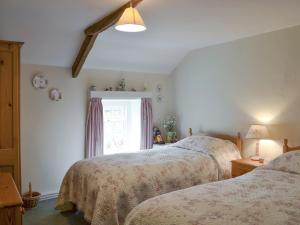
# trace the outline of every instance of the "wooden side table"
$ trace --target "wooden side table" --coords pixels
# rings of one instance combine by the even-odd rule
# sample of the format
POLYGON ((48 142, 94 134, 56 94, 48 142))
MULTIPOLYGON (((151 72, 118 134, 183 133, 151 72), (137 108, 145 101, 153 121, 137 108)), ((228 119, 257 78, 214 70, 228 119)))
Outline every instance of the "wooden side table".
POLYGON ((260 163, 259 161, 254 161, 250 159, 238 159, 240 160, 235 160, 231 161, 232 165, 232 177, 235 177, 240 176, 251 171, 256 168, 260 166, 265 165, 264 163, 260 163))
POLYGON ((7 173, 0 173, 0 221, 1 225, 18 225, 22 224, 21 214, 22 206, 23 202, 15 183, 11 175, 7 173))

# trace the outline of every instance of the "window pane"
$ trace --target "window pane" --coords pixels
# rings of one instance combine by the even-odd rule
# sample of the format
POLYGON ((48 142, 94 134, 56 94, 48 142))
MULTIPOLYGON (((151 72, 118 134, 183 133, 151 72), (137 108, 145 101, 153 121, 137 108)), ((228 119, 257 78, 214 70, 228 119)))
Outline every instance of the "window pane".
POLYGON ((141 120, 140 115, 140 100, 103 100, 104 122, 104 154, 106 155, 118 153, 128 153, 140 151, 141 120))

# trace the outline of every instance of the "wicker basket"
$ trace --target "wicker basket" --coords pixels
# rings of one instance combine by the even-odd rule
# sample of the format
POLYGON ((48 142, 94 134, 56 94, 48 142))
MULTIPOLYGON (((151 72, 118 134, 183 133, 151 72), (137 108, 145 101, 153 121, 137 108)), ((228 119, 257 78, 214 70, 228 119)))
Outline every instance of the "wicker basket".
POLYGON ((29 208, 33 208, 37 206, 40 199, 41 194, 38 192, 32 192, 31 183, 29 183, 29 192, 25 193, 22 197, 23 203, 24 208, 31 209, 29 208))

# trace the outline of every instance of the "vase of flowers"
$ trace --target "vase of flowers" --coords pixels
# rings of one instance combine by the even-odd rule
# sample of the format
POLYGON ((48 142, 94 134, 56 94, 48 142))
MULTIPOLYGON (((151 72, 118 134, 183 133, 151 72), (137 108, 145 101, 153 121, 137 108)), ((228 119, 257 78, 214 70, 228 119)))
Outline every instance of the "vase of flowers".
POLYGON ((167 133, 167 135, 166 139, 167 143, 173 143, 177 141, 176 128, 176 119, 173 115, 172 117, 167 118, 169 119, 164 120, 163 125, 163 126, 167 133))

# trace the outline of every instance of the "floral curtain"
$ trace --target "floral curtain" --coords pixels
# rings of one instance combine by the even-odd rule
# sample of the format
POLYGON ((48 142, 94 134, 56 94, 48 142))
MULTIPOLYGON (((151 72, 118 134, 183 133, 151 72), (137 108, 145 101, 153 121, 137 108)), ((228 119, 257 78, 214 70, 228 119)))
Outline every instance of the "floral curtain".
POLYGON ((141 149, 151 149, 153 145, 153 122, 152 103, 152 99, 150 98, 142 98, 141 101, 141 149))
POLYGON ((85 157, 88 158, 92 158, 94 157, 103 155, 103 110, 102 99, 100 98, 91 98, 89 102, 86 125, 85 144, 85 157))

